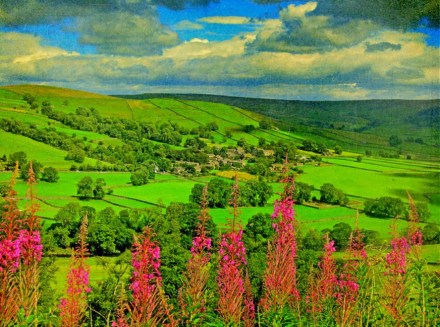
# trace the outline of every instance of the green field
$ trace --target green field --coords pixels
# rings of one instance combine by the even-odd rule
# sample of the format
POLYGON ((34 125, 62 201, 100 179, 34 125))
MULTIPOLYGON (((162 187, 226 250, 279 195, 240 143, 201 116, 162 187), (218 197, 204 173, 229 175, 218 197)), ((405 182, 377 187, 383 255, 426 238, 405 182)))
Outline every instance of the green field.
MULTIPOLYGON (((275 101, 264 109, 258 102, 246 101, 230 103, 218 101, 212 102, 207 98, 184 98, 154 96, 146 98, 132 99, 114 97, 60 88, 25 85, 0 88, 0 118, 15 119, 34 126, 39 129, 50 127, 69 136, 75 135, 85 140, 85 145, 95 148, 101 141, 104 146, 123 146, 125 141, 97 133, 76 130, 48 118, 35 110, 31 110, 22 97, 29 92, 36 96, 38 102, 49 100, 55 110, 73 113, 79 107, 95 108, 103 116, 130 119, 152 123, 176 123, 191 130, 215 121, 219 129, 212 133, 212 139, 206 141, 209 146, 229 146, 236 149, 236 141, 242 138, 249 144, 257 145, 260 137, 268 142, 288 141, 300 146, 304 138, 332 145, 339 144, 344 148, 343 156, 323 156, 320 164, 313 162, 299 167, 305 172, 296 176, 298 181, 314 185, 313 196, 319 198, 319 187, 325 183, 331 183, 348 195, 350 201, 347 207, 313 204, 318 207, 296 205, 296 215, 300 230, 332 228, 337 222, 345 222, 354 227, 357 208, 363 210, 363 201, 384 196, 398 197, 407 203, 407 190, 416 201, 427 202, 431 213, 431 222, 440 222, 440 164, 433 130, 425 126, 415 127, 403 118, 413 117, 418 123, 422 122, 420 116, 438 102, 392 102, 393 107, 385 110, 379 103, 361 103, 357 109, 350 108, 347 103, 322 104, 322 109, 315 103, 300 103, 292 104, 294 112, 289 112, 286 105, 278 114, 275 101), (400 135, 403 140, 401 148, 403 154, 416 154, 412 160, 364 156, 365 149, 372 149, 374 153, 383 149, 392 153, 399 149, 389 147, 389 136, 393 133, 400 135), (258 129, 259 123, 269 117, 276 118, 284 117, 292 123, 288 129, 282 130, 277 127, 269 130, 258 129), (316 119, 319 112, 323 121, 334 124, 334 128, 318 126, 316 119), (412 136, 422 138, 424 143, 411 143, 403 138, 412 136), (253 125, 256 129, 248 133, 244 132, 245 125, 253 125), (380 126, 369 126, 374 119, 382 120, 380 126), (395 106, 400 106, 402 110, 396 117, 395 106), (407 127, 405 133, 398 132, 401 126, 407 127), (367 111, 368 105, 372 105, 375 113, 367 111), (370 128, 360 133, 355 128, 370 128), (362 162, 355 160, 362 154, 362 162), (298 123, 293 122, 294 117, 298 117, 298 123), (430 157, 431 161, 419 160, 430 157), (331 115, 333 111, 337 113, 335 117, 331 115)), ((145 208, 153 206, 165 207, 174 202, 188 202, 192 188, 197 183, 206 183, 215 176, 216 170, 211 175, 186 177, 158 173, 148 184, 134 187, 130 182, 130 173, 102 172, 69 172, 73 161, 65 161, 66 152, 22 136, 0 131, 0 155, 8 155, 21 150, 28 154, 28 159, 39 160, 45 167, 52 166, 59 170, 60 180, 56 183, 39 182, 36 187, 41 216, 47 218, 45 228, 51 223, 59 208, 71 202, 94 207, 98 211, 110 206, 117 212, 125 208, 145 208), (76 195, 78 181, 85 176, 91 176, 94 180, 102 177, 113 194, 107 194, 103 200, 79 200, 76 195)), ((378 231, 381 239, 389 239, 391 220, 368 217, 361 212, 359 218, 359 227, 378 231)), ((270 198, 267 206, 260 208, 240 208, 243 227, 255 213, 273 213, 273 204, 282 188, 281 183, 271 183, 275 194, 270 198)), ((216 223, 223 229, 231 215, 229 209, 211 209, 210 213, 216 223)), ((20 197, 20 206, 24 208, 27 204, 25 195, 27 186, 23 181, 18 181, 16 187, 20 197)), ((0 184, 8 183, 11 172, 0 172, 0 184)), ((182 144, 169 146, 175 150, 182 150, 185 140, 193 135, 184 135, 182 144)), ((426 256, 436 258, 440 257, 435 247, 426 256)), ((84 164, 96 165, 96 159, 86 158, 84 164)), ((406 222, 398 220, 398 229, 406 228, 406 222)), ((310 156, 310 153, 299 150, 297 154, 310 156)), ((163 143, 152 141, 155 146, 163 143)))

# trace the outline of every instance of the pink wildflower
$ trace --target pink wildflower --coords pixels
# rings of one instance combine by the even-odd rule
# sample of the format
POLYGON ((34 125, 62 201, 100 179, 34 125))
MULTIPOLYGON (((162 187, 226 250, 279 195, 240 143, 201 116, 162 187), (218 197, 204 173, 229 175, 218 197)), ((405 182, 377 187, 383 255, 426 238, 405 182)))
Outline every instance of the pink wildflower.
POLYGON ((146 227, 143 235, 140 236, 139 240, 134 243, 132 255, 132 265, 134 269, 130 286, 132 293, 131 313, 132 325, 137 326, 151 325, 152 326, 163 324, 167 321, 169 326, 176 326, 177 322, 170 313, 170 308, 166 300, 161 287, 161 283, 162 279, 160 271, 161 262, 160 259, 160 247, 152 240, 153 234, 150 228, 146 227))
POLYGON ((200 314, 206 311, 205 303, 206 299, 205 289, 210 275, 208 266, 211 256, 209 251, 212 246, 212 239, 208 237, 205 228, 207 222, 209 218, 207 204, 208 187, 206 185, 203 189, 200 214, 198 218, 200 222, 197 232, 198 236, 193 238, 191 250, 191 257, 188 263, 182 288, 179 291, 179 301, 181 308, 182 317, 186 324, 196 324, 195 320, 202 324, 202 318, 200 314))
POLYGON ((25 265, 28 265, 35 261, 37 262, 41 261, 43 247, 41 242, 40 231, 35 231, 31 232, 27 230, 20 230, 19 235, 18 241, 19 243, 21 256, 25 265))
POLYGON ((81 325, 87 305, 87 295, 91 290, 89 283, 89 273, 90 269, 86 262, 86 256, 88 253, 86 240, 87 236, 87 216, 85 216, 81 224, 79 238, 79 245, 77 249, 75 249, 73 257, 71 261, 71 266, 67 276, 67 286, 66 297, 60 300, 60 314, 61 326, 66 327, 72 327, 81 325))
POLYGON ((245 249, 242 240, 242 229, 237 232, 231 232, 223 235, 221 240, 219 253, 220 257, 220 267, 217 280, 219 288, 219 300, 218 309, 220 314, 226 322, 239 323, 241 319, 243 308, 242 308, 244 292, 245 292, 241 269, 246 264, 245 255, 245 249))
POLYGON ((231 203, 233 207, 233 217, 230 223, 230 231, 222 236, 219 252, 220 261, 217 281, 219 289, 219 295, 218 310, 225 323, 240 324, 244 318, 247 325, 251 323, 250 311, 245 311, 252 308, 250 308, 253 299, 251 294, 246 295, 245 284, 243 278, 243 271, 246 264, 245 253, 245 248, 242 239, 243 230, 240 228, 236 230, 237 223, 239 212, 238 214, 239 191, 237 174, 236 176, 231 198, 231 203))
POLYGON ((281 309, 287 304, 292 305, 299 300, 299 293, 297 289, 295 259, 297 255, 297 245, 295 233, 295 228, 293 204, 293 200, 289 196, 281 201, 275 201, 274 213, 272 216, 273 222, 272 226, 276 232, 275 238, 270 245, 268 251, 268 259, 264 283, 265 293, 262 299, 262 305, 264 310, 275 309, 273 308, 281 309))
POLYGON ((324 245, 324 254, 321 260, 318 264, 319 270, 317 275, 313 280, 314 283, 309 286, 309 292, 307 296, 307 302, 310 306, 309 311, 314 314, 319 313, 323 311, 324 303, 335 296, 335 291, 337 286, 336 265, 332 256, 335 251, 334 242, 329 240, 328 235, 326 235, 326 242, 324 245))
POLYGON ((20 253, 20 245, 18 240, 13 240, 5 239, 0 241, 0 272, 5 269, 14 272, 19 267, 20 253))
POLYGON ((124 318, 119 318, 115 321, 113 321, 111 326, 114 327, 129 327, 129 325, 124 318))
POLYGON ((405 237, 401 237, 399 238, 395 238, 391 240, 392 251, 386 255, 386 262, 387 270, 386 274, 393 275, 402 275, 406 273, 407 265, 406 256, 410 249, 410 245, 405 237))

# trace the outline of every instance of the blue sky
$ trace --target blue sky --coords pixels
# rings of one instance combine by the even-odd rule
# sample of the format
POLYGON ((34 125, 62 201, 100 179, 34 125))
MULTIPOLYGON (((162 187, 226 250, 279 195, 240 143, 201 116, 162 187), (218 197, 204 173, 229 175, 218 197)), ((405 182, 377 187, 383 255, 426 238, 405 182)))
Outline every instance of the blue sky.
POLYGON ((439 33, 437 17, 425 9, 427 5, 439 0, 417 1, 414 10, 399 10, 392 0, 376 0, 379 10, 368 0, 327 0, 305 1, 249 0, 133 0, 129 1, 101 0, 99 7, 90 1, 72 0, 61 1, 51 0, 4 0, 0 5, 0 43, 9 45, 0 48, 0 85, 32 83, 54 85, 110 94, 156 92, 208 93, 243 96, 291 99, 325 99, 329 100, 385 98, 438 98, 439 74, 439 33))

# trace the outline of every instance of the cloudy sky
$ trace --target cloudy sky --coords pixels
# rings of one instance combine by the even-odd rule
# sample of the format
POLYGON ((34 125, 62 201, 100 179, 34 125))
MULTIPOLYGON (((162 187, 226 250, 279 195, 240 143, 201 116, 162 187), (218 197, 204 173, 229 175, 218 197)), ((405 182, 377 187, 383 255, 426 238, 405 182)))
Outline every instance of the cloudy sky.
POLYGON ((110 94, 157 92, 200 93, 287 99, 351 99, 396 98, 415 99, 439 97, 439 0, 322 0, 308 1, 256 0, 1 0, 0 5, 0 85, 21 84, 46 84, 110 94))

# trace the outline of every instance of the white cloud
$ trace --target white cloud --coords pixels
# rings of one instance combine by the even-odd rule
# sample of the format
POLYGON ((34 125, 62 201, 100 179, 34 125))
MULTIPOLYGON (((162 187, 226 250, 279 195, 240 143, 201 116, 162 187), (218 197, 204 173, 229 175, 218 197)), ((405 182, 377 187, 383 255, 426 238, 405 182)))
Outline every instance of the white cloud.
POLYGON ((251 22, 250 18, 246 17, 238 16, 210 16, 208 17, 200 18, 198 21, 200 22, 214 24, 235 25, 249 24, 251 22))
POLYGON ((185 30, 202 30, 203 28, 203 26, 201 24, 195 23, 191 21, 187 20, 184 20, 180 21, 171 27, 173 28, 172 29, 176 31, 185 30))

